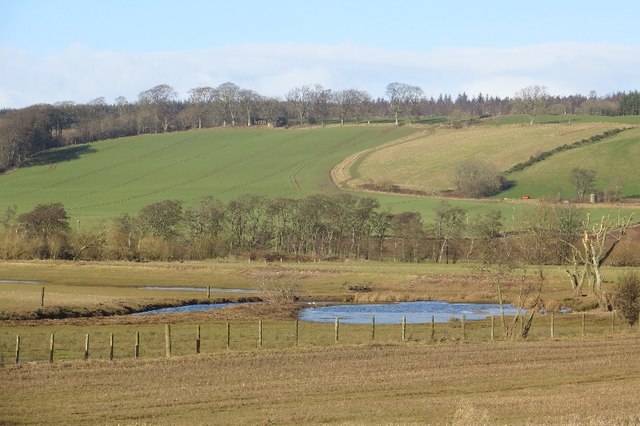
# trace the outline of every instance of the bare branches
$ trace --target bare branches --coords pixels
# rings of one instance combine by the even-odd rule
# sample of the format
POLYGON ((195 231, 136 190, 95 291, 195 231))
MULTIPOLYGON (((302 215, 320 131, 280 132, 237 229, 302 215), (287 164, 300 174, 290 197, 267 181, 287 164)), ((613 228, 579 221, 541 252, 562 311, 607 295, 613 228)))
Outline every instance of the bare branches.
POLYGON ((575 295, 581 295, 583 284, 588 281, 592 292, 598 299, 601 308, 610 309, 608 297, 603 291, 602 286, 603 281, 601 268, 613 252, 616 247, 626 234, 632 222, 632 216, 612 221, 604 215, 598 223, 592 225, 588 215, 583 227, 580 244, 570 244, 573 256, 573 272, 565 270, 570 280, 575 295))

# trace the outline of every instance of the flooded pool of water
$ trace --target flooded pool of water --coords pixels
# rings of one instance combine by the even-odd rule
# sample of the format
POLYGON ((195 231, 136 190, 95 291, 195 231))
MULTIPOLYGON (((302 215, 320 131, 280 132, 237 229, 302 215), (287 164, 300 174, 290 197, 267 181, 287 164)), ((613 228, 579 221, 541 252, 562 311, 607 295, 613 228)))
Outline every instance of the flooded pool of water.
MULTIPOLYGON (((330 323, 339 318, 341 323, 356 324, 364 324, 371 323, 374 315, 377 324, 399 324, 406 315, 407 323, 429 323, 433 315, 435 322, 442 323, 447 322, 454 318, 460 320, 464 314, 467 320, 478 320, 487 318, 492 315, 497 316, 501 315, 500 304, 483 304, 453 303, 438 301, 421 301, 417 302, 406 302, 382 304, 369 304, 335 305, 305 308, 300 313, 299 318, 304 321, 330 323)), ((507 316, 516 314, 516 308, 510 305, 504 305, 504 311, 507 316)))
POLYGON ((0 283, 9 284, 21 284, 36 285, 41 283, 40 281, 26 280, 20 280, 4 279, 0 279, 0 283))
POLYGON ((237 305, 240 303, 218 303, 214 304, 198 304, 175 307, 164 308, 146 311, 133 314, 134 315, 159 314, 173 313, 190 312, 195 312, 211 310, 218 309, 233 305, 237 305))

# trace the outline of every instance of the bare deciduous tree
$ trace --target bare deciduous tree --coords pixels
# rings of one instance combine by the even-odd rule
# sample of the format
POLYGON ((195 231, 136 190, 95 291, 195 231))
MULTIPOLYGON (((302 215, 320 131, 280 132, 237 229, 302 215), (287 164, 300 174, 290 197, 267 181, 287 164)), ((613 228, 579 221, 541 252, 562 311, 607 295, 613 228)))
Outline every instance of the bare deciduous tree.
POLYGON ((514 102, 514 107, 515 111, 528 116, 530 120, 530 125, 533 125, 537 115, 543 112, 545 108, 547 100, 549 96, 546 87, 535 85, 526 87, 518 91, 516 94, 514 102))
POLYGON ((240 87, 231 82, 226 82, 216 88, 216 100, 219 104, 221 108, 223 116, 223 123, 226 127, 226 120, 230 118, 231 125, 235 126, 240 107, 240 87))
POLYGON ((251 90, 246 89, 242 89, 239 93, 239 99, 242 109, 246 115, 247 119, 247 126, 251 126, 253 122, 253 112, 257 109, 257 105, 260 99, 261 98, 259 94, 251 90))
POLYGON ((194 107, 198 123, 198 129, 202 128, 203 117, 209 112, 215 99, 215 90, 210 87, 200 87, 189 90, 189 100, 193 107, 194 107))
POLYGON ((157 132, 157 125, 161 124, 164 132, 167 132, 170 123, 171 109, 172 104, 177 100, 177 92, 170 86, 166 84, 161 84, 142 92, 138 95, 139 103, 143 108, 148 110, 152 115, 154 119, 154 126, 156 134, 157 132))
POLYGON ((312 101, 312 91, 309 85, 304 85, 304 86, 292 89, 287 93, 286 98, 287 102, 291 105, 291 108, 295 110, 298 116, 300 125, 304 124, 304 119, 308 114, 310 105, 312 101))
POLYGON ((588 170, 580 168, 573 168, 571 171, 571 179, 572 183, 576 190, 578 198, 582 200, 588 192, 592 191, 595 183, 596 176, 596 172, 592 170, 588 170))
POLYGON ((444 257, 446 263, 449 264, 450 246, 450 241, 455 238, 461 235, 465 225, 464 221, 468 212, 460 207, 452 206, 446 201, 442 201, 436 208, 436 221, 434 225, 436 237, 441 240, 439 253, 436 262, 441 263, 444 257))
POLYGON ((388 84, 386 88, 386 94, 389 99, 391 109, 395 119, 395 124, 399 126, 399 116, 401 112, 406 111, 411 115, 412 114, 413 104, 417 102, 423 95, 423 92, 421 88, 404 83, 394 82, 388 84))
POLYGON ((582 237, 579 243, 571 245, 573 254, 573 271, 567 270, 565 271, 569 277, 575 294, 580 296, 585 281, 589 283, 593 295, 597 297, 600 307, 604 309, 610 309, 610 301, 602 286, 603 279, 602 274, 602 267, 616 247, 626 234, 631 222, 631 216, 627 218, 622 218, 616 221, 612 221, 603 216, 599 223, 591 224, 589 215, 583 226, 582 237))
POLYGON ((331 113, 331 108, 333 101, 333 92, 329 89, 325 89, 321 84, 316 84, 311 93, 311 97, 312 101, 311 106, 312 111, 315 118, 320 120, 321 125, 324 126, 331 113))

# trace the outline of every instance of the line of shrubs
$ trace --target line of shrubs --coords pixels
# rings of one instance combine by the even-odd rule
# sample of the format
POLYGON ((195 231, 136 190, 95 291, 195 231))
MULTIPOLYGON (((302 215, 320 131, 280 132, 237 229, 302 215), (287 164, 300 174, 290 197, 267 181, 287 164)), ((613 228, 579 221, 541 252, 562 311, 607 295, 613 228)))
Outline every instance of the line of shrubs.
POLYGON ((612 137, 629 128, 623 128, 621 129, 617 128, 603 133, 604 134, 595 135, 587 139, 583 139, 579 141, 569 144, 565 144, 548 151, 545 151, 537 155, 531 156, 529 160, 517 164, 503 173, 508 174, 520 171, 534 164, 542 161, 555 154, 587 145, 596 143, 608 138, 612 137))

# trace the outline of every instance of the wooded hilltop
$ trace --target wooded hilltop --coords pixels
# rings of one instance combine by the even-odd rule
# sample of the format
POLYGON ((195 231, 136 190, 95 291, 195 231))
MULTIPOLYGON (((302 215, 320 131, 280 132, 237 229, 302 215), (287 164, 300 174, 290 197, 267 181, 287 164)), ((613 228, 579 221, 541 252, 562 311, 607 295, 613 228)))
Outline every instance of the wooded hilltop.
POLYGON ((59 102, 53 105, 41 104, 19 109, 0 110, 0 172, 22 165, 30 156, 47 149, 125 136, 223 126, 245 126, 262 125, 276 127, 292 125, 315 125, 355 123, 389 122, 397 124, 428 123, 448 121, 453 124, 476 118, 514 114, 526 114, 533 125, 537 115, 544 112, 553 114, 640 115, 640 93, 636 91, 627 93, 621 92, 599 97, 594 91, 588 95, 550 96, 545 87, 533 86, 522 89, 512 98, 501 98, 480 93, 473 96, 463 93, 454 98, 450 95, 427 96, 420 87, 398 82, 390 83, 386 88, 386 98, 373 98, 368 92, 359 90, 332 90, 317 84, 293 88, 282 98, 267 97, 229 82, 214 87, 199 87, 189 90, 187 99, 180 99, 177 92, 169 85, 162 84, 141 92, 134 102, 121 96, 110 102, 102 96, 83 104, 67 101, 59 102))

